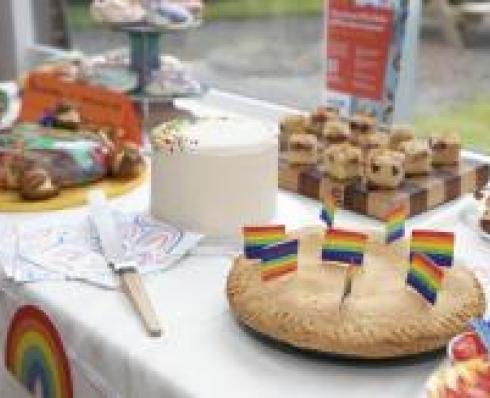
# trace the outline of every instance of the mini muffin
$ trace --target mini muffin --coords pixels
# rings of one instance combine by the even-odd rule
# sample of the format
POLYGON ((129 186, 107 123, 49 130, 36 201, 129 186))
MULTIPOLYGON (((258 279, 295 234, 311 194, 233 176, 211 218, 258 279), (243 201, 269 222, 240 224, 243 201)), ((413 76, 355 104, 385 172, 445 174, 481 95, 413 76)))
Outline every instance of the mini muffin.
POLYGON ((389 150, 378 150, 380 151, 375 151, 369 156, 366 168, 366 176, 368 184, 370 187, 382 189, 395 189, 399 187, 403 181, 405 176, 404 164, 405 156, 401 153, 389 150))
POLYGON ((281 134, 285 136, 289 136, 293 134, 302 134, 306 132, 306 128, 308 123, 308 118, 303 115, 288 115, 281 120, 279 126, 281 134))
POLYGON ((453 133, 454 134, 450 134, 439 136, 434 135, 429 138, 429 144, 433 154, 432 159, 432 163, 434 166, 453 165, 460 163, 461 144, 460 139, 458 135, 453 133))
POLYGON ((421 175, 425 175, 431 172, 432 168, 432 152, 427 142, 422 140, 412 140, 400 143, 399 148, 400 152, 405 155, 405 172, 407 176, 421 175))
POLYGON ((310 114, 307 130, 308 133, 316 135, 317 137, 321 137, 327 123, 338 120, 339 116, 339 113, 338 109, 331 107, 319 107, 314 111, 310 114))
POLYGON ((326 173, 332 178, 343 181, 358 177, 361 175, 362 167, 362 154, 360 149, 348 143, 341 144, 330 145, 324 152, 324 161, 326 173))
POLYGON ((356 113, 351 117, 350 122, 351 137, 353 145, 359 145, 359 137, 371 134, 375 134, 377 125, 376 119, 373 115, 365 113, 356 113))
POLYGON ((395 151, 400 150, 400 146, 403 142, 412 141, 415 137, 412 127, 408 125, 394 125, 390 130, 390 136, 389 145, 390 149, 395 151))
POLYGON ((350 129, 348 124, 340 121, 334 120, 335 121, 328 122, 325 126, 323 133, 323 137, 327 145, 338 144, 349 142, 350 138, 350 129))
POLYGON ((376 133, 363 134, 359 135, 358 138, 357 144, 365 153, 369 153, 374 150, 382 149, 386 149, 388 146, 388 138, 387 134, 380 132, 374 132, 376 133))
POLYGON ((26 200, 43 200, 51 198, 59 194, 59 188, 48 171, 44 168, 39 166, 35 166, 24 170, 20 179, 20 196, 26 200))
POLYGON ((294 165, 316 165, 318 161, 318 140, 316 136, 311 134, 295 134, 290 136, 288 142, 287 159, 289 164, 294 165))

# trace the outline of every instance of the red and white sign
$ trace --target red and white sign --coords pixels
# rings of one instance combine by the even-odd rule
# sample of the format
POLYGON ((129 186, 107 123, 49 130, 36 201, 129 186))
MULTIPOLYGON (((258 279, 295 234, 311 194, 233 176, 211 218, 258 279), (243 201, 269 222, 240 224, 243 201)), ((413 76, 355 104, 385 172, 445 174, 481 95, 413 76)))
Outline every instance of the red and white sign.
POLYGON ((371 100, 381 100, 383 95, 385 78, 393 25, 393 10, 385 8, 362 5, 356 5, 354 1, 338 0, 328 0, 327 5, 327 89, 371 100))

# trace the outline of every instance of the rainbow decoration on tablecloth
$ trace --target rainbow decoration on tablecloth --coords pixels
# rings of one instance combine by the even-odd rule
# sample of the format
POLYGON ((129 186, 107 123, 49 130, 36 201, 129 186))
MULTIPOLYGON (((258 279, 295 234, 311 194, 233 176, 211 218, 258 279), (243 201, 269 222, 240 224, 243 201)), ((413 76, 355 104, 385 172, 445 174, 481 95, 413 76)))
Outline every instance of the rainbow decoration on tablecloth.
POLYGON ((325 237, 322 249, 322 260, 325 261, 341 262, 351 265, 363 265, 364 253, 368 237, 367 235, 362 233, 338 229, 333 228, 325 231, 325 237))
POLYGON ((451 232, 444 232, 428 230, 413 230, 412 233, 410 251, 410 256, 412 257, 414 253, 422 253, 429 257, 436 265, 444 267, 450 267, 453 265, 454 247, 454 234, 451 232))
POLYGON ((261 271, 263 281, 267 281, 297 270, 298 266, 298 254, 299 240, 290 240, 267 246, 260 251, 260 262, 259 266, 261 271))
POLYGON ((427 256, 421 253, 413 253, 411 259, 409 270, 407 276, 406 283, 421 295, 426 300, 433 305, 434 305, 437 299, 437 294, 441 287, 444 276, 444 271, 427 256))
POLYGON ((45 398, 73 398, 73 390, 71 373, 69 364, 60 336, 48 317, 44 312, 33 306, 29 305, 20 308, 15 314, 12 320, 8 331, 5 352, 5 366, 31 394, 45 398))
POLYGON ((385 240, 386 244, 391 243, 405 236, 405 224, 407 217, 407 211, 406 206, 400 205, 395 207, 389 211, 385 219, 386 221, 386 235, 385 240))
POLYGON ((261 226, 243 226, 244 248, 245 256, 249 259, 256 259, 260 258, 260 251, 265 247, 286 239, 286 230, 285 225, 265 225, 261 226))
POLYGON ((324 202, 320 215, 321 220, 330 228, 333 227, 335 218, 336 208, 336 202, 334 197, 330 194, 328 194, 325 199, 324 202))

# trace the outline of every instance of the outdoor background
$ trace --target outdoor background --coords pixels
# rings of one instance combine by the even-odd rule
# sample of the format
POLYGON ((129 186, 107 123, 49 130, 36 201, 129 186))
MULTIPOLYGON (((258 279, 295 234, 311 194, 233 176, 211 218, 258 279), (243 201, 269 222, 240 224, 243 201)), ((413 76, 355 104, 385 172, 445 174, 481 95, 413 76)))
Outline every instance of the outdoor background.
MULTIPOLYGON (((323 82, 323 0, 207 0, 205 21, 202 27, 187 31, 170 33, 163 38, 162 51, 173 54, 188 62, 196 75, 213 87, 302 109, 310 109, 320 104, 323 82)), ((417 74, 414 116, 418 131, 422 134, 429 134, 433 131, 454 129, 463 135, 467 147, 490 152, 490 22, 486 19, 472 19, 468 25, 464 36, 465 47, 461 49, 447 43, 442 34, 442 25, 439 19, 430 17, 425 11, 422 23, 420 51, 417 63, 417 74)), ((69 0, 69 21, 74 47, 91 54, 127 45, 126 36, 95 26, 88 13, 90 0, 69 0)))

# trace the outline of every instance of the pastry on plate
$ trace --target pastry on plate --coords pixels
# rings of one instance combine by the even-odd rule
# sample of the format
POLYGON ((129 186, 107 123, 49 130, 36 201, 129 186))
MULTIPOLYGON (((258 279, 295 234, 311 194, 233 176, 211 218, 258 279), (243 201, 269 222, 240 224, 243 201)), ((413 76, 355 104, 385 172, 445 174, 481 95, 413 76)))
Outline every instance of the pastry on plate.
POLYGON ((389 136, 389 148, 396 151, 400 149, 401 144, 408 141, 412 141, 415 137, 412 127, 408 125, 395 125, 390 129, 389 136))
POLYGON ((401 153, 389 150, 381 150, 375 151, 368 157, 366 168, 366 176, 368 184, 370 187, 382 189, 395 189, 399 187, 405 178, 405 167, 404 169, 405 156, 401 153))
POLYGON ((360 149, 348 143, 344 143, 342 144, 337 144, 329 146, 325 151, 323 156, 324 160, 325 170, 328 175, 333 178, 342 181, 361 176, 362 154, 360 149))
POLYGON ((466 330, 469 319, 482 315, 485 310, 485 296, 482 287, 472 272, 460 264, 446 270, 443 284, 434 306, 430 306, 416 293, 406 286, 409 244, 408 239, 389 246, 384 244, 384 237, 372 235, 366 245, 362 272, 353 275, 350 292, 341 304, 346 279, 347 267, 333 262, 321 262, 320 254, 324 238, 323 230, 310 228, 290 234, 291 239, 299 239, 298 270, 267 282, 262 281, 260 265, 240 257, 235 260, 227 280, 227 297, 232 312, 239 322, 267 337, 300 349, 367 359, 395 358, 439 350, 445 347, 451 338, 466 330))
POLYGON ((289 137, 288 144, 287 159, 289 164, 294 165, 316 165, 318 161, 318 140, 316 136, 311 134, 294 134, 289 137))
POLYGON ((52 176, 44 167, 34 166, 23 171, 23 172, 20 178, 20 196, 26 200, 45 200, 58 195, 60 190, 58 185, 54 181, 52 176))
POLYGON ((338 144, 350 141, 350 129, 348 124, 341 121, 335 120, 327 123, 324 128, 322 135, 327 145, 338 144))
POLYGON ((432 160, 434 166, 454 165, 460 163, 461 142, 459 136, 453 132, 452 134, 440 135, 439 136, 435 135, 429 138, 429 144, 432 150, 433 155, 432 160))
POLYGON ((127 24, 135 24, 143 21, 146 15, 146 13, 139 1, 131 0, 93 0, 93 1, 90 7, 90 11, 93 18, 99 23, 118 24, 122 25, 127 24))
POLYGON ((431 172, 432 168, 432 152, 427 142, 423 140, 412 140, 400 143, 399 148, 400 152, 405 155, 405 174, 409 176, 418 175, 425 175, 431 172))

